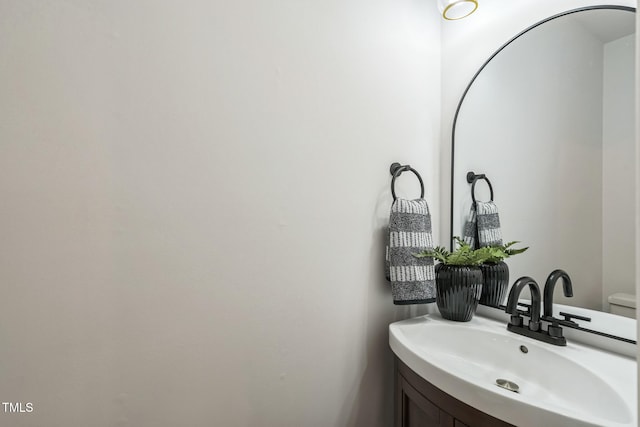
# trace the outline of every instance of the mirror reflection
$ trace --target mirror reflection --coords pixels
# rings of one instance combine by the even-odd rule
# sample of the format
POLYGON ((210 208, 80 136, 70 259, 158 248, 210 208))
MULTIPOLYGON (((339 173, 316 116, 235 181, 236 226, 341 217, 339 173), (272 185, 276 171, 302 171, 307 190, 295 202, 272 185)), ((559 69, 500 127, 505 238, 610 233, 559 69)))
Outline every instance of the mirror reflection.
MULTIPOLYGON (((635 306, 635 161, 634 131, 635 13, 631 8, 600 8, 578 11, 551 19, 527 31, 507 45, 480 70, 461 102, 453 131, 452 236, 461 236, 471 203, 470 185, 466 180, 467 171, 486 174, 492 181, 504 241, 520 241, 531 248, 525 253, 507 260, 510 271, 510 283, 527 274, 542 284, 552 270, 561 268, 569 273, 573 282, 574 297, 565 299, 560 291, 554 295, 557 303, 615 312, 617 307, 610 304, 610 297, 630 295, 635 306)), ((489 200, 487 186, 478 183, 476 190, 477 200, 489 200)), ((627 307, 629 316, 635 314, 634 307, 627 307)))

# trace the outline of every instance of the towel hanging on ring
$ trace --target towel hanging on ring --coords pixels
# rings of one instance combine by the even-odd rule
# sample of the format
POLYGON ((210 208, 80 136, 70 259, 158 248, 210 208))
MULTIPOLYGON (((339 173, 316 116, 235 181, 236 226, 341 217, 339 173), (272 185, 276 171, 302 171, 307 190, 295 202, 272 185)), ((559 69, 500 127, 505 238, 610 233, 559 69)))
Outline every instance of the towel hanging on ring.
POLYGON ((388 240, 385 263, 387 280, 391 281, 393 301, 398 305, 431 303, 435 301, 435 280, 434 261, 432 257, 418 258, 412 255, 428 249, 433 249, 431 219, 428 205, 424 197, 424 185, 420 176, 417 171, 408 165, 402 166, 398 164, 393 164, 391 170, 393 176, 391 189, 394 200, 390 211, 388 240), (409 200, 395 197, 394 180, 404 171, 411 171, 417 176, 421 185, 421 195, 419 199, 409 200))

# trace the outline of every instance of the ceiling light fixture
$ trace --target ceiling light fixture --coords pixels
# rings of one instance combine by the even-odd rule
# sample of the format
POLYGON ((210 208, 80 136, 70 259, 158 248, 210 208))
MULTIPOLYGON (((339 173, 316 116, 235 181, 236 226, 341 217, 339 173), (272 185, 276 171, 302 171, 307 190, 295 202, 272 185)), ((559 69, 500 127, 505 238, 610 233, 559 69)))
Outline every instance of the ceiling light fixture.
POLYGON ((469 15, 474 12, 478 8, 478 4, 476 0, 438 0, 438 6, 441 13, 444 19, 449 20, 456 20, 461 19, 469 15))

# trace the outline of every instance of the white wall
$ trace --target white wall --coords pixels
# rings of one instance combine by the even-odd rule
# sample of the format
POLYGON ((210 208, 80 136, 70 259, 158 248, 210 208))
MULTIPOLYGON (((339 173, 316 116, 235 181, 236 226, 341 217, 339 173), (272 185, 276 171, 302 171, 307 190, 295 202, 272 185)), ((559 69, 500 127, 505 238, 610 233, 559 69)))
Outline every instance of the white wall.
POLYGON ((635 35, 630 35, 606 44, 604 48, 603 149, 602 167, 603 175, 602 269, 603 303, 605 310, 609 311, 608 296, 617 292, 635 294, 635 233, 629 232, 635 228, 635 209, 634 198, 629 196, 635 176, 634 156, 629 153, 635 153, 634 128, 634 92, 628 88, 635 88, 635 35))
MULTIPOLYGON (((3 401, 33 402, 33 414, 0 414, 0 424, 11 426, 389 426, 392 414, 392 360, 386 328, 390 322, 417 314, 415 309, 394 306, 382 273, 383 239, 390 202, 388 166, 392 161, 409 162, 423 173, 433 212, 440 212, 440 21, 433 3, 408 1, 324 1, 241 2, 97 1, 0 2, 0 216, 2 244, 0 248, 0 361, 0 396, 3 401)), ((398 192, 412 197, 417 185, 403 176, 398 192)))

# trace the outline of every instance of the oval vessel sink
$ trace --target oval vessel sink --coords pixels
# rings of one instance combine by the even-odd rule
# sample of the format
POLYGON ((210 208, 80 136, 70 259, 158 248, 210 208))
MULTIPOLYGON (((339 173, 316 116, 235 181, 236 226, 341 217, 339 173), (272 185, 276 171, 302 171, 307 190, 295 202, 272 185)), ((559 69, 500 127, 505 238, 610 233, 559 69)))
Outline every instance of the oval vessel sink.
POLYGON ((426 380, 452 396, 484 412, 517 426, 637 426, 636 399, 636 360, 571 342, 565 347, 557 347, 508 332, 504 323, 478 316, 465 323, 447 321, 435 314, 390 324, 390 345, 395 354, 408 366, 426 380))

